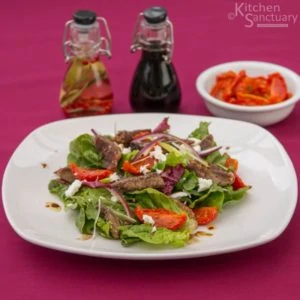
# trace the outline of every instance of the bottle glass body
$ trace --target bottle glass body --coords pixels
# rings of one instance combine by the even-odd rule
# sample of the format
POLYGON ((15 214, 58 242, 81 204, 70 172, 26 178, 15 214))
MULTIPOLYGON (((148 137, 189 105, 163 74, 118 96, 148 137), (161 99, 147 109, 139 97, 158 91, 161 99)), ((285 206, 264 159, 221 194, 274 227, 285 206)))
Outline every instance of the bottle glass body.
POLYGON ((105 67, 103 63, 100 59, 100 47, 101 45, 100 30, 97 22, 90 26, 85 26, 74 24, 70 25, 69 40, 69 51, 70 55, 67 60, 67 68, 61 88, 60 97, 60 105, 64 113, 68 117, 75 117, 106 114, 112 111, 113 97, 110 81, 105 67))
POLYGON ((136 69, 131 86, 130 96, 130 100, 133 110, 143 112, 149 111, 152 112, 174 112, 178 111, 181 98, 181 92, 175 69, 172 62, 166 62, 165 57, 166 54, 164 50, 154 52, 143 50, 142 53, 141 59, 136 69))
MULTIPOLYGON (((177 112, 179 108, 181 99, 181 89, 175 69, 171 61, 173 50, 173 30, 172 23, 166 17, 166 13, 164 9, 158 9, 163 16, 161 21, 153 20, 144 18, 145 12, 141 16, 142 19, 138 19, 135 30, 133 44, 131 48, 132 52, 140 49, 142 52, 141 58, 135 71, 132 81, 130 92, 130 101, 132 109, 138 112, 177 112)), ((147 11, 152 12, 158 8, 153 8, 147 11)))

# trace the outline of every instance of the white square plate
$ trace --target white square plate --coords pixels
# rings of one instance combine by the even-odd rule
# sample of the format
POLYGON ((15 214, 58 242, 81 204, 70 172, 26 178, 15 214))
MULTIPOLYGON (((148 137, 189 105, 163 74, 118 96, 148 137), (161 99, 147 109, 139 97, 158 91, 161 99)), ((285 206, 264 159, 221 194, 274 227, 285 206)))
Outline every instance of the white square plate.
POLYGON ((174 259, 205 256, 237 251, 266 243, 278 237, 286 228, 293 214, 297 200, 297 179, 293 165, 284 148, 273 135, 266 130, 256 125, 240 121, 208 117, 173 114, 121 114, 96 117, 90 117, 62 120, 45 125, 35 130, 27 136, 15 151, 7 165, 3 179, 2 193, 4 208, 9 222, 18 235, 30 242, 49 248, 73 253, 103 257, 125 259, 174 259), (80 235, 75 225, 74 216, 65 211, 54 212, 44 207, 47 201, 60 201, 48 192, 48 183, 54 176, 53 172, 66 164, 69 142, 80 134, 90 132, 91 128, 103 134, 113 134, 116 126, 118 130, 125 129, 153 128, 166 116, 170 116, 171 133, 184 137, 197 127, 200 121, 211 121, 210 130, 219 145, 230 146, 228 153, 239 160, 239 175, 253 187, 245 199, 233 205, 226 206, 214 224, 213 236, 204 236, 183 248, 156 248, 139 244, 124 248, 119 241, 105 239, 99 236, 91 240, 79 240, 80 235), (46 167, 41 166, 45 163, 46 167))

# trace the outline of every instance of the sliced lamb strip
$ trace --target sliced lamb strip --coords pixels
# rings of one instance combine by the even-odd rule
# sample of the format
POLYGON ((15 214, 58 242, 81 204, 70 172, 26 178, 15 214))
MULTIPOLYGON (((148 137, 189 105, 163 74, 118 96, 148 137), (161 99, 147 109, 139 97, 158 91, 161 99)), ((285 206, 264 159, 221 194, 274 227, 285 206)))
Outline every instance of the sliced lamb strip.
POLYGON ((195 145, 194 144, 194 141, 190 139, 182 139, 183 141, 184 142, 191 146, 195 145))
POLYGON ((204 150, 209 149, 215 146, 215 144, 213 136, 210 134, 205 137, 205 138, 201 140, 200 144, 201 150, 204 150))
POLYGON ((149 188, 160 189, 164 187, 164 181, 160 175, 156 173, 150 173, 145 175, 139 176, 130 177, 118 180, 110 185, 114 188, 122 192, 128 192, 145 189, 145 188, 149 188))
POLYGON ((191 210, 193 209, 191 209, 180 201, 180 200, 172 198, 180 208, 186 212, 190 218, 195 219, 195 215, 193 211, 191 210))
POLYGON ((95 136, 95 142, 97 151, 103 156, 103 167, 110 170, 115 170, 122 155, 122 153, 118 145, 113 141, 103 136, 98 134, 93 130, 92 131, 95 136))
POLYGON ((195 160, 191 160, 187 166, 188 169, 195 172, 198 177, 203 178, 208 178, 208 168, 203 165, 195 160))
POLYGON ((65 167, 63 168, 61 168, 54 172, 62 181, 68 183, 72 183, 75 179, 74 175, 73 174, 70 169, 71 168, 65 167))
POLYGON ((216 165, 212 164, 209 168, 209 173, 212 180, 218 184, 222 186, 228 185, 232 185, 235 179, 235 177, 233 173, 225 170, 222 168, 216 165))
POLYGON ((105 220, 110 222, 110 231, 112 235, 113 238, 118 239, 119 237, 119 231, 118 227, 121 225, 118 217, 107 207, 103 205, 101 205, 101 212, 103 213, 104 217, 105 220))
POLYGON ((121 131, 117 132, 116 136, 114 137, 114 141, 119 144, 123 144, 126 147, 130 146, 130 142, 132 141, 134 136, 142 132, 146 132, 150 133, 151 131, 151 129, 141 129, 143 130, 125 131, 121 131))
POLYGON ((210 179, 215 183, 219 185, 224 186, 233 184, 235 177, 233 173, 227 171, 216 165, 212 164, 207 167, 204 166, 200 163, 194 160, 192 161, 191 161, 187 167, 190 170, 194 171, 198 177, 204 178, 206 179, 210 179))

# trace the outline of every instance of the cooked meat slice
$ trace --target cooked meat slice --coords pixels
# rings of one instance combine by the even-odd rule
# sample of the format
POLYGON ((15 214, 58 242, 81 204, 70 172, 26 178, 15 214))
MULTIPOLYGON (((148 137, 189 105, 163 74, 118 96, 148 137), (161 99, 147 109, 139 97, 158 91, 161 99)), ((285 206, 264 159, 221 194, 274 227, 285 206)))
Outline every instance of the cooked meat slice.
POLYGON ((110 231, 112 235, 113 238, 118 239, 119 237, 119 231, 118 227, 121 225, 118 217, 107 207, 103 205, 101 205, 101 212, 103 213, 104 217, 105 220, 110 222, 110 231))
POLYGON ((164 184, 164 181, 160 175, 156 173, 149 173, 149 174, 121 179, 113 183, 112 184, 111 186, 123 192, 127 192, 145 189, 146 188, 152 188, 159 189, 163 188, 164 184))
POLYGON ((114 138, 114 141, 118 143, 118 144, 122 144, 126 147, 128 147, 134 136, 142 132, 147 132, 151 133, 151 130, 149 129, 141 129, 143 130, 125 131, 119 131, 114 138))
POLYGON ((210 179, 215 183, 222 186, 229 185, 233 183, 235 178, 233 173, 225 170, 218 166, 213 164, 209 165, 209 167, 206 167, 199 162, 194 160, 195 161, 191 161, 187 167, 191 170, 195 172, 197 176, 202 178, 209 179, 210 179))
POLYGON ((229 185, 233 184, 235 177, 233 173, 225 170, 218 166, 211 164, 209 168, 209 173, 212 180, 218 184, 222 186, 229 185))
POLYGON ((190 139, 182 139, 182 141, 191 146, 194 144, 194 141, 190 139))
POLYGON ((187 167, 190 170, 195 172, 197 176, 203 178, 207 178, 208 171, 208 167, 206 167, 199 162, 195 160, 191 160, 193 161, 190 161, 187 167))
POLYGON ((72 183, 75 179, 75 178, 73 174, 70 169, 71 168, 65 167, 63 168, 61 168, 56 171, 55 172, 56 175, 59 176, 60 179, 64 182, 68 183, 72 183))
POLYGON ((133 141, 131 141, 129 145, 132 150, 141 150, 144 146, 144 144, 142 143, 137 143, 133 141))
POLYGON ((213 136, 210 134, 205 137, 205 138, 201 140, 200 144, 201 150, 205 150, 211 148, 215 146, 215 144, 213 136))
POLYGON ((116 169, 119 161, 121 157, 122 153, 118 145, 113 141, 105 137, 98 134, 94 131, 93 132, 95 135, 95 142, 97 151, 103 156, 103 167, 107 169, 114 170, 116 169))

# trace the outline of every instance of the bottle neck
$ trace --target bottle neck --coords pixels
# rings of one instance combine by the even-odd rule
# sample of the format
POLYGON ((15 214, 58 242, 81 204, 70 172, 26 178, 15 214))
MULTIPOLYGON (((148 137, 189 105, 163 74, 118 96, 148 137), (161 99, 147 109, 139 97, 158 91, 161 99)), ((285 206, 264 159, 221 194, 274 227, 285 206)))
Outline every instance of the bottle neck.
POLYGON ((162 61, 166 61, 166 59, 167 51, 163 49, 154 51, 151 51, 144 49, 142 51, 141 59, 144 60, 153 60, 162 61))

